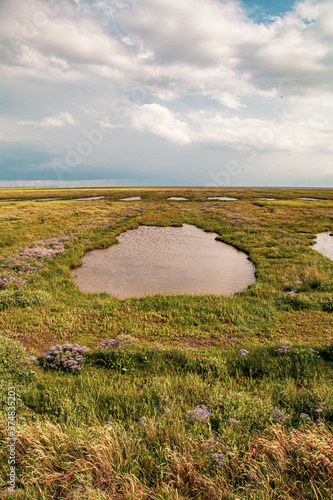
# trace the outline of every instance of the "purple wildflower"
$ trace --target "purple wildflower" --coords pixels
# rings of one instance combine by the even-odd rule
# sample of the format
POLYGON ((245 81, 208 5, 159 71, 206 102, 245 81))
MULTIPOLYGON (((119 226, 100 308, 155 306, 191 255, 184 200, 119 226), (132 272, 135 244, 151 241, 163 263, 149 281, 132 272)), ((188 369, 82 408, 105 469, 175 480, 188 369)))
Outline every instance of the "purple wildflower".
POLYGON ((308 414, 302 413, 300 414, 300 418, 306 421, 311 421, 311 418, 308 414))
POLYGON ((213 467, 220 469, 224 465, 224 461, 223 457, 225 457, 225 454, 219 453, 215 453, 210 457, 214 460, 218 460, 218 463, 213 465, 215 466, 213 467))
POLYGON ((289 352, 287 351, 291 348, 289 347, 291 346, 286 345, 282 346, 282 348, 277 349, 276 352, 280 352, 284 353, 289 352))
POLYGON ((212 436, 210 436, 210 438, 204 443, 203 444, 204 447, 210 448, 216 445, 221 443, 221 438, 212 436))
POLYGON ((283 412, 278 409, 275 409, 271 415, 272 419, 273 417, 274 422, 281 422, 283 420, 289 420, 289 417, 284 414, 283 412))
POLYGON ((84 360, 82 354, 91 351, 85 346, 81 346, 78 344, 66 344, 64 346, 59 345, 51 347, 44 355, 42 362, 42 366, 46 368, 58 369, 63 370, 69 370, 72 372, 76 371, 80 371, 82 368, 81 364, 84 360))
POLYGON ((203 422, 207 422, 210 416, 212 416, 212 412, 211 414, 208 409, 205 405, 197 405, 193 410, 189 411, 188 412, 190 416, 190 419, 193 420, 203 422))

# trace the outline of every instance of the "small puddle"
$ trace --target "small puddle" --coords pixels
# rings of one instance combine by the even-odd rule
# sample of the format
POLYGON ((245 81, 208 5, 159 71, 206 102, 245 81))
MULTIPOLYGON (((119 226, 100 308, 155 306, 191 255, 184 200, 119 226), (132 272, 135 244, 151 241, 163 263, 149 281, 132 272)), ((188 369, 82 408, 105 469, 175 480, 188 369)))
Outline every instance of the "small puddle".
POLYGON ((133 197, 123 198, 118 201, 139 201, 141 200, 141 196, 135 196, 133 197))
POLYGON ((318 251, 318 252, 332 260, 333 260, 333 236, 330 236, 330 233, 319 233, 316 237, 316 242, 312 247, 312 249, 318 251))
POLYGON ((237 198, 227 197, 208 197, 208 200, 212 200, 227 201, 235 201, 239 200, 237 198))
POLYGON ((185 224, 181 227, 169 227, 141 226, 137 229, 127 231, 118 236, 119 243, 102 250, 94 250, 86 254, 82 260, 82 266, 72 271, 72 275, 82 292, 96 292, 107 291, 121 299, 128 297, 140 297, 146 294, 166 293, 213 294, 230 295, 246 289, 250 283, 255 281, 255 268, 244 253, 216 239, 217 233, 208 233, 192 225, 185 224))
POLYGON ((298 200, 314 201, 323 201, 323 199, 314 198, 308 197, 302 197, 297 199, 300 199, 298 200))
POLYGON ((80 198, 68 200, 69 201, 86 201, 97 200, 105 198, 105 196, 100 196, 98 197, 92 197, 80 198))
POLYGON ((30 200, 28 199, 23 201, 28 201, 43 202, 59 200, 62 198, 42 198, 40 199, 31 199, 30 200))
POLYGON ((168 200, 179 201, 183 201, 188 200, 188 198, 180 197, 171 197, 167 198, 168 200))

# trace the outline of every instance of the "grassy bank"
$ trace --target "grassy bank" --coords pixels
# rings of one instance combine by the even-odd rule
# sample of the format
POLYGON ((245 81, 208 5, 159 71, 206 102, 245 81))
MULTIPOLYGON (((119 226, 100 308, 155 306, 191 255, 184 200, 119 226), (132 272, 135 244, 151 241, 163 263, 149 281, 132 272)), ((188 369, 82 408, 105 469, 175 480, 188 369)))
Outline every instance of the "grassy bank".
POLYGON ((7 449, 3 445, 1 455, 2 498, 63 499, 293 499, 332 498, 333 448, 332 347, 333 277, 332 262, 310 248, 317 233, 332 231, 333 195, 330 190, 114 189, 0 190, 0 377, 2 385, 2 444, 6 444, 7 387, 16 386, 16 455, 17 493, 6 493, 7 449), (256 281, 245 291, 230 297, 211 295, 157 295, 120 300, 105 293, 82 294, 69 275, 88 249, 108 247, 121 231, 141 225, 179 225, 183 223, 194 224, 208 231, 216 232, 222 240, 246 252, 256 267, 256 281), (41 358, 50 346, 76 342, 89 348, 81 373, 68 373, 21 361, 31 355, 41 358), (127 335, 139 340, 124 349, 96 349, 101 340, 127 335), (124 202, 118 198, 141 195, 142 201, 124 202), (214 196, 236 197, 238 201, 207 200, 214 196), (75 201, 75 197, 105 196, 100 200, 75 201), (188 201, 168 201, 168 196, 185 196, 188 201), (53 197, 61 200, 28 201, 53 197), (316 201, 298 199, 303 197, 320 198, 316 201))

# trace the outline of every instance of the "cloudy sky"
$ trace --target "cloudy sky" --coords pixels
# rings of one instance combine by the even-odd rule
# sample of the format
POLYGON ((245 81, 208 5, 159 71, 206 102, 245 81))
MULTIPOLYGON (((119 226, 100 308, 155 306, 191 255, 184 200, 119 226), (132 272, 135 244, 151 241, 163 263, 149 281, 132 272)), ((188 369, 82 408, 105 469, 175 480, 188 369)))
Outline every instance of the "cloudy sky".
POLYGON ((333 1, 306 0, 298 2, 259 0, 93 0, 0 0, 0 185, 14 185, 14 181, 28 181, 32 184, 76 184, 226 186, 333 186, 333 1))

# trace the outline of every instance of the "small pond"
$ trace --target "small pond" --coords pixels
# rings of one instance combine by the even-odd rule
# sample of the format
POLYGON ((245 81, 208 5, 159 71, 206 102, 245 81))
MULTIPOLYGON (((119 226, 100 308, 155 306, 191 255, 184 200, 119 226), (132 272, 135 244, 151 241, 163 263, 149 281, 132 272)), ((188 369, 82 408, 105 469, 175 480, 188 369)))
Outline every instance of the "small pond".
POLYGON ((312 249, 318 251, 318 252, 332 260, 333 260, 333 236, 330 236, 330 233, 319 233, 316 237, 316 242, 312 249))
POLYGON ((167 198, 168 200, 177 201, 183 201, 188 200, 188 198, 182 197, 171 197, 167 198))
POLYGON ((90 201, 97 200, 105 198, 104 196, 99 196, 97 197, 88 197, 82 198, 72 199, 69 201, 90 201))
POLYGON ((181 227, 167 227, 143 226, 123 233, 118 236, 119 243, 102 250, 94 250, 86 254, 82 260, 82 266, 72 271, 72 275, 82 292, 96 292, 107 291, 121 299, 134 296, 139 297, 146 294, 165 293, 181 293, 196 294, 201 293, 230 295, 246 289, 250 283, 255 281, 255 268, 248 258, 246 254, 216 239, 217 233, 208 233, 192 225, 185 224, 181 227))
POLYGON ((29 199, 23 201, 45 202, 50 201, 54 201, 59 200, 62 198, 41 198, 37 199, 29 199))
POLYGON ((316 198, 306 197, 297 198, 300 200, 313 201, 323 201, 322 199, 316 198))
POLYGON ((238 199, 239 198, 225 197, 208 197, 208 200, 226 201, 237 201, 238 199))
POLYGON ((141 196, 134 196, 132 197, 131 197, 119 199, 119 201, 139 201, 141 200, 141 196))

